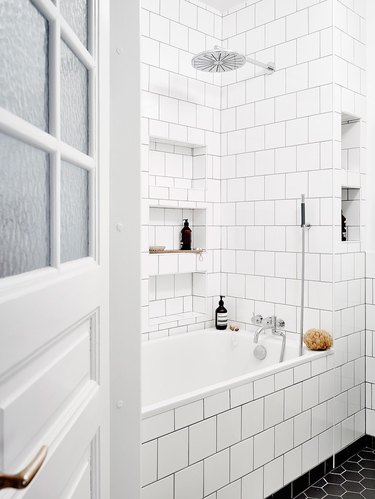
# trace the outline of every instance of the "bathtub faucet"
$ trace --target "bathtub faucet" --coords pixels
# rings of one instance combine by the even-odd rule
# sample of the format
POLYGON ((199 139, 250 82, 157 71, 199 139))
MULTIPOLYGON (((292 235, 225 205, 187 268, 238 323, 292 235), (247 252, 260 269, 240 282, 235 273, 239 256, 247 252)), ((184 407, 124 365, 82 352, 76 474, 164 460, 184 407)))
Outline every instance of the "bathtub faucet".
POLYGON ((272 334, 279 335, 276 328, 281 328, 285 327, 285 322, 283 319, 279 319, 275 316, 271 316, 264 319, 261 315, 253 315, 251 322, 256 325, 261 325, 256 331, 254 335, 254 343, 258 343, 259 335, 267 329, 271 329, 272 334))

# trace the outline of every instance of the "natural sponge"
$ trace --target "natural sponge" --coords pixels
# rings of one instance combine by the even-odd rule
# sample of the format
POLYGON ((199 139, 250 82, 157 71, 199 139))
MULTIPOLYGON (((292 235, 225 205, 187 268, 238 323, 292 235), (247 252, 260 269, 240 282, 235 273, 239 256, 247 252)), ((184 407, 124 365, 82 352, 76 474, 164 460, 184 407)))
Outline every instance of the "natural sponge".
POLYGON ((309 329, 304 335, 304 342, 307 347, 311 350, 326 350, 332 347, 333 343, 332 337, 327 331, 319 329, 309 329))

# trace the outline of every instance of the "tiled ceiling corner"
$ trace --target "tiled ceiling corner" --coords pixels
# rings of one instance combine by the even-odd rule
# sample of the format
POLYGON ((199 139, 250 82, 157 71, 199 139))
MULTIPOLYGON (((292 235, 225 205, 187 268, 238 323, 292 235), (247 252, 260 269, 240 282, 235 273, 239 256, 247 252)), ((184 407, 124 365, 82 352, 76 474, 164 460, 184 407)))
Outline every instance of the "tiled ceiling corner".
POLYGON ((231 8, 241 3, 241 0, 205 0, 205 3, 221 11, 223 11, 231 8))

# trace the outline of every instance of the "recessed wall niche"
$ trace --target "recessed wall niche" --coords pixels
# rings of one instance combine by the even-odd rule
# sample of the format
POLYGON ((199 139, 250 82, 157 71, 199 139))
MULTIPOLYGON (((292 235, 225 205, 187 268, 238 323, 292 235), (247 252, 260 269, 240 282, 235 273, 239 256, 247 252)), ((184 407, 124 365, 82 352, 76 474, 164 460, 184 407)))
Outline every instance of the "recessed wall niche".
POLYGON ((346 230, 342 232, 342 242, 351 241, 360 241, 360 188, 353 188, 343 187, 342 190, 341 202, 342 210, 342 214, 345 218, 346 230))
POLYGON ((341 168, 349 171, 356 172, 360 172, 361 154, 361 122, 359 117, 347 114, 342 114, 341 135, 341 168))
POLYGON ((205 197, 206 183, 206 147, 187 143, 174 142, 166 139, 154 138, 150 138, 149 143, 149 155, 148 159, 149 167, 149 190, 150 198, 163 199, 197 201, 204 201, 205 197))
POLYGON ((194 324, 195 322, 204 320, 206 315, 206 273, 188 273, 164 275, 152 276, 149 280, 149 331, 156 331, 179 326, 194 324))

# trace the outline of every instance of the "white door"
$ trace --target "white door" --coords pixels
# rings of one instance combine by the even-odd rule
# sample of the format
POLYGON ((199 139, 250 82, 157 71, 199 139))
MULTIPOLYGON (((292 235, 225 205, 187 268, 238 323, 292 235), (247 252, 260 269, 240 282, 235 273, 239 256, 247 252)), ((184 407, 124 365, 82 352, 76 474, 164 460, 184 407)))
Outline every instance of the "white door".
POLYGON ((89 0, 0 0, 0 474, 0 498, 57 499, 109 499, 108 311, 108 115, 108 2, 89 0), (3 475, 17 473, 31 463, 38 471, 28 487, 17 490, 3 487, 8 485, 23 486, 28 484, 3 475), (48 455, 42 464, 44 449, 35 463, 32 459, 45 445, 48 455))

